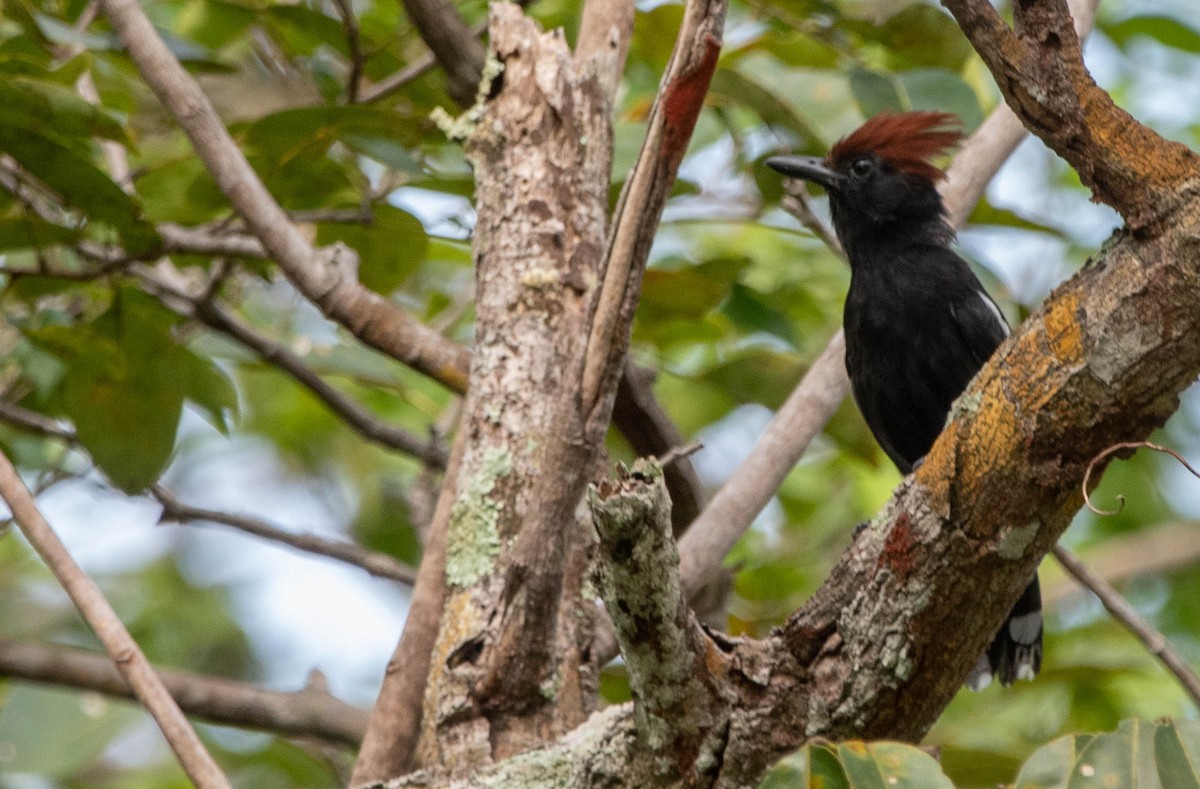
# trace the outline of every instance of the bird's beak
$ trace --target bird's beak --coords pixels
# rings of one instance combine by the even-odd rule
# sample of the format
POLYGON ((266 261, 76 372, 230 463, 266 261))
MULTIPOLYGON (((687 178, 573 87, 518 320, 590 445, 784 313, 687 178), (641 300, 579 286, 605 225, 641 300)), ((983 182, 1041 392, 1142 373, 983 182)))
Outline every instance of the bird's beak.
POLYGON ((766 159, 766 165, 786 176, 794 178, 800 178, 817 184, 828 190, 835 190, 841 187, 845 177, 829 168, 823 160, 815 157, 797 156, 777 156, 766 159))

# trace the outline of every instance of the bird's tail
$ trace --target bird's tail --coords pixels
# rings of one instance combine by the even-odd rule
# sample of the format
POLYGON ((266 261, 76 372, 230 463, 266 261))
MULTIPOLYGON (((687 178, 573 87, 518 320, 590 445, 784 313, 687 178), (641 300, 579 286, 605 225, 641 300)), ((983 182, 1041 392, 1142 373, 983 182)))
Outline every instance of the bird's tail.
POLYGON ((1036 575, 1020 597, 993 640, 986 653, 982 655, 966 680, 966 685, 973 690, 981 690, 989 685, 994 675, 1005 686, 1012 684, 1016 679, 1033 679, 1040 669, 1042 658, 1043 621, 1039 580, 1036 575))

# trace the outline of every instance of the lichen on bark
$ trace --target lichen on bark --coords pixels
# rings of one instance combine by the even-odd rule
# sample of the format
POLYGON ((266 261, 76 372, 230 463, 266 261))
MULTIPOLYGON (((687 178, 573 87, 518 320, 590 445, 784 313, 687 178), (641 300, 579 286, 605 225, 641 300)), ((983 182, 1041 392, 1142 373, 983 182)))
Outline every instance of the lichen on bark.
POLYGON ((459 587, 465 587, 475 583, 492 568, 495 558, 500 552, 501 544, 497 523, 504 503, 492 496, 498 480, 512 471, 512 458, 504 447, 488 447, 483 450, 481 459, 475 472, 463 482, 459 498, 452 507, 447 542, 446 577, 449 584, 459 587))

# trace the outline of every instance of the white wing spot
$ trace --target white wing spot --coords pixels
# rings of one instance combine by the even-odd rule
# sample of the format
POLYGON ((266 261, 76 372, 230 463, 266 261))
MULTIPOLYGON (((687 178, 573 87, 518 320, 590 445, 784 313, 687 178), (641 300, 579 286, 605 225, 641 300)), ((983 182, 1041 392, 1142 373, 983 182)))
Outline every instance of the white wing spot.
POLYGON ((1010 335, 1011 330, 1007 322, 1004 318, 998 307, 995 303, 986 293, 980 291, 976 293, 989 310, 994 316, 1002 329, 1003 333, 1006 337, 1010 335))

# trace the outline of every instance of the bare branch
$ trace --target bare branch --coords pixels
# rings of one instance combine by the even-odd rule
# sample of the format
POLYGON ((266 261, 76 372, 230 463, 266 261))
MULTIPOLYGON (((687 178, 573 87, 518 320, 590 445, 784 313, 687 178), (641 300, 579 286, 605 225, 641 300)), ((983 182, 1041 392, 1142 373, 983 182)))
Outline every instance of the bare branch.
POLYGON ((614 98, 622 75, 633 30, 634 4, 631 0, 588 0, 584 4, 575 53, 576 61, 581 64, 593 58, 596 62, 594 68, 606 85, 610 100, 614 98))
POLYGON ((448 90, 456 102, 465 108, 474 102, 484 65, 485 51, 478 38, 454 6, 446 0, 402 0, 406 12, 446 74, 448 90))
POLYGON ((356 279, 357 258, 343 244, 319 250, 309 244, 271 196, 232 139, 205 95, 162 42, 135 0, 103 0, 107 16, 144 79, 179 122, 222 191, 296 288, 329 316, 367 344, 411 366, 456 391, 465 390, 468 352, 432 331, 387 300, 363 287, 356 279))
POLYGON ((601 288, 588 342, 581 400, 589 411, 597 409, 603 381, 609 379, 623 361, 628 342, 629 319, 640 295, 641 276, 667 197, 684 156, 716 66, 720 49, 726 9, 726 0, 694 0, 687 4, 678 37, 647 124, 646 136, 638 158, 624 186, 611 225, 601 288))
POLYGON ((293 533, 252 517, 191 506, 180 501, 171 493, 160 485, 154 485, 150 491, 163 507, 159 522, 173 521, 180 523, 195 521, 222 524, 258 537, 287 545, 298 550, 335 559, 359 567, 372 575, 397 581, 404 584, 413 584, 416 577, 415 570, 390 556, 365 549, 354 543, 327 539, 313 534, 293 533))
POLYGON ((1115 104, 1110 96, 1096 84, 1082 61, 1082 48, 1066 0, 1014 3, 1015 32, 1009 28, 988 0, 943 0, 991 71, 1005 98, 1024 124, 1074 167, 1096 198, 1114 207, 1133 231, 1151 232, 1180 204, 1186 194, 1200 188, 1200 159, 1183 144, 1168 141, 1138 122, 1115 104))
POLYGON ((386 447, 411 455, 434 468, 441 469, 445 464, 445 452, 432 436, 425 441, 403 429, 383 422, 363 406, 328 383, 285 346, 262 335, 239 319, 234 312, 218 300, 204 296, 196 297, 180 281, 184 278, 172 267, 151 269, 139 268, 136 273, 148 288, 174 310, 234 339, 254 352, 266 362, 281 369, 307 388, 362 437, 386 447))
MULTIPOLYGON (((287 736, 316 737, 356 748, 361 739, 367 716, 365 712, 315 688, 292 692, 269 691, 244 683, 185 672, 158 668, 156 672, 166 689, 185 712, 218 724, 265 730, 287 736)), ((0 675, 24 680, 70 687, 131 699, 136 698, 129 685, 107 657, 70 647, 20 643, 0 639, 0 675)))
POLYGON ((356 103, 358 99, 361 78, 366 57, 361 50, 361 38, 358 23, 350 0, 334 0, 334 5, 341 19, 345 30, 350 63, 350 69, 347 79, 347 98, 349 103, 356 103))
POLYGON ((460 429, 454 442, 413 588, 408 615, 394 653, 389 661, 379 696, 371 711, 367 728, 351 778, 351 786, 385 780, 405 772, 410 766, 420 731, 425 690, 430 671, 431 653, 442 617, 445 592, 445 567, 449 521, 466 444, 466 431, 460 429))
POLYGON ((118 669, 157 724, 187 775, 200 789, 227 789, 230 785, 112 608, 95 584, 72 559, 61 541, 39 511, 24 483, 6 456, 0 453, 0 495, 8 505, 29 542, 41 556, 110 654, 118 669))
POLYGON ((1057 543, 1053 548, 1053 554, 1060 563, 1081 585, 1095 594, 1108 612, 1152 653, 1176 679, 1196 705, 1200 705, 1200 679, 1172 647, 1163 634, 1137 613, 1133 606, 1110 585, 1103 577, 1089 569, 1086 565, 1057 543))

